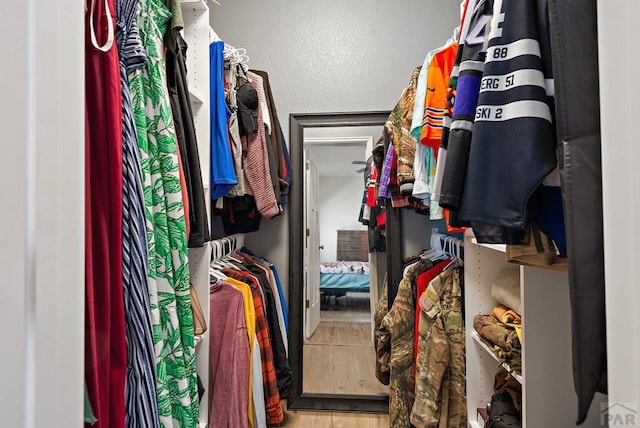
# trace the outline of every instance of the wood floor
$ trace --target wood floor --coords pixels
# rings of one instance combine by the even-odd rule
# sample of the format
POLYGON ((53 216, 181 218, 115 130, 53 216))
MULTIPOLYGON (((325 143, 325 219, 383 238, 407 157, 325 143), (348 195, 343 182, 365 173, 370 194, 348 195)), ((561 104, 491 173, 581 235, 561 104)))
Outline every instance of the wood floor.
MULTIPOLYGON (((322 321, 311 339, 304 345, 303 358, 303 391, 310 393, 373 395, 388 395, 388 387, 381 384, 375 377, 375 353, 371 339, 370 323, 351 323, 331 321, 322 321)), ((323 418, 328 417, 323 414, 323 418)))
POLYGON ((330 321, 321 321, 319 326, 316 330, 313 335, 305 344, 305 346, 309 344, 314 345, 333 345, 342 346, 347 345, 370 346, 373 350, 373 343, 371 338, 369 322, 352 322, 330 321))
POLYGON ((370 312, 368 308, 363 309, 359 308, 346 308, 349 310, 345 310, 345 308, 340 308, 340 310, 322 310, 320 319, 323 321, 332 321, 355 322, 371 322, 371 317, 370 312))
POLYGON ((283 425, 289 428, 385 428, 389 427, 389 415, 383 415, 319 412, 302 412, 286 411, 285 422, 283 425))

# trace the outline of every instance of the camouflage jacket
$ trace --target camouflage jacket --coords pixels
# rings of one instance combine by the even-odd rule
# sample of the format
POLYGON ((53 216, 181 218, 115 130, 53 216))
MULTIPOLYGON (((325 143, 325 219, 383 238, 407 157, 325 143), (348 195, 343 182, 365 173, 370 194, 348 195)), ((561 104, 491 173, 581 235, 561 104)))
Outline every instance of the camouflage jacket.
MULTIPOLYGON (((391 428, 410 428, 410 414, 415 399, 414 356, 415 315, 416 305, 416 287, 417 277, 432 267, 432 262, 428 260, 421 260, 406 269, 403 278, 399 284, 398 293, 391 308, 381 321, 379 326, 376 330, 377 377, 386 379, 385 369, 388 374, 390 389, 390 402, 389 407, 391 428)), ((383 291, 383 297, 385 303, 387 294, 383 291)))
POLYGON ((411 195, 413 187, 414 179, 413 173, 415 153, 417 141, 410 134, 411 123, 415 101, 415 93, 417 86, 421 67, 417 67, 412 74, 410 82, 403 92, 398 102, 392 111, 385 125, 385 127, 389 135, 398 157, 398 166, 397 177, 401 192, 406 195, 411 195))
POLYGON ((376 353, 376 365, 375 376, 383 385, 389 385, 389 368, 390 346, 390 341, 386 331, 381 330, 381 324, 388 311, 388 288, 387 275, 385 274, 383 285, 383 290, 380 298, 375 306, 374 315, 374 346, 376 353))
POLYGON ((454 267, 444 271, 430 282, 426 290, 419 298, 420 313, 419 326, 419 343, 417 353, 416 396, 411 415, 411 422, 418 428, 467 428, 467 413, 465 389, 466 384, 465 377, 466 372, 465 359, 465 333, 462 312, 460 273, 458 268, 454 267))

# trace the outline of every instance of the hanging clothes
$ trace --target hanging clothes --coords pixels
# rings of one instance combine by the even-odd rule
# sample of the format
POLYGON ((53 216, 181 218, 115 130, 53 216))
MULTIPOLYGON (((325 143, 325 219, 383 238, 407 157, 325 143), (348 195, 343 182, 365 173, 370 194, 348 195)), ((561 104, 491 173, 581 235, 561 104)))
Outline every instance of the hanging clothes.
MULTIPOLYGON (((250 250, 246 247, 241 247, 240 253, 248 255, 257 260, 263 265, 271 271, 273 281, 269 281, 272 285, 274 296, 277 296, 276 302, 279 313, 282 312, 282 321, 279 314, 279 324, 281 321, 284 325, 284 328, 280 327, 283 332, 283 336, 288 336, 288 310, 282 286, 275 265, 263 257, 258 257, 250 250)), ((289 341, 285 339, 285 343, 289 341)))
POLYGON ((556 105, 558 141, 567 237, 569 289, 572 313, 573 363, 574 383, 578 398, 577 418, 578 424, 585 420, 596 391, 606 392, 606 374, 607 364, 604 255, 602 191, 601 140, 598 65, 597 5, 595 1, 565 2, 549 0, 549 10, 553 63, 557 96, 556 105))
POLYGON ((414 352, 414 333, 416 298, 416 285, 417 277, 431 268, 433 263, 429 260, 419 260, 405 269, 402 279, 398 287, 398 292, 390 309, 379 324, 378 355, 388 351, 389 379, 390 393, 389 400, 390 428, 410 428, 410 413, 415 399, 414 352))
POLYGON ((374 347, 376 355, 375 377, 384 385, 389 385, 390 379, 389 358, 390 360, 390 344, 387 332, 381 330, 382 322, 389 311, 388 302, 388 275, 385 273, 383 284, 382 292, 378 301, 376 302, 374 310, 374 347))
POLYGON ((238 182, 231 153, 229 142, 228 123, 231 113, 225 100, 223 75, 224 67, 224 61, 223 52, 225 42, 217 41, 210 45, 210 108, 211 168, 210 172, 211 198, 217 199, 226 195, 238 182))
POLYGON ((277 176, 279 179, 279 190, 280 194, 277 197, 282 205, 281 195, 288 186, 286 179, 286 172, 285 159, 286 145, 284 145, 284 137, 281 131, 281 125, 278 116, 269 78, 268 73, 264 71, 252 69, 251 71, 262 78, 263 82, 265 96, 271 121, 270 143, 276 160, 277 170, 277 176))
MULTIPOLYGON (((474 33, 461 41, 460 45, 461 53, 460 57, 459 76, 456 81, 456 92, 451 125, 448 136, 446 165, 443 174, 442 188, 439 198, 439 203, 442 208, 458 212, 460 206, 469 154, 474 119, 485 61, 486 49, 483 45, 483 39, 478 40, 474 33)), ((479 0, 475 7, 466 12, 472 14, 469 23, 469 28, 480 28, 481 24, 486 21, 486 17, 493 15, 493 0, 479 0)))
MULTIPOLYGON (((256 340, 256 320, 255 307, 250 287, 244 283, 231 278, 226 278, 224 281, 230 284, 241 292, 243 297, 243 308, 249 348, 249 358, 252 365, 255 355, 255 349, 254 345, 256 340)), ((252 427, 256 426, 256 404, 257 402, 260 408, 264 409, 263 403, 263 399, 259 401, 254 402, 253 380, 254 374, 252 366, 249 372, 249 377, 247 409, 249 426, 252 427)), ((261 373, 259 370, 256 374, 261 373)), ((212 410, 210 407, 210 415, 212 410)), ((265 418, 265 425, 266 423, 266 416, 265 418)))
MULTIPOLYGON (((476 6, 476 0, 468 0, 465 4, 460 24, 460 31, 459 42, 452 70, 449 79, 449 84, 447 89, 443 112, 443 122, 442 135, 437 157, 438 161, 436 167, 433 190, 431 194, 431 200, 433 205, 436 201, 439 204, 447 156, 451 125, 454 112, 454 103, 456 98, 458 81, 462 59, 463 49, 467 36, 472 16, 476 6)), ((449 229, 449 222, 447 219, 447 226, 449 229)))
POLYGON ((416 396, 411 413, 411 423, 417 428, 437 427, 442 428, 459 428, 467 426, 466 383, 465 334, 462 310, 462 300, 461 273, 457 266, 452 266, 433 279, 419 298, 420 316, 419 325, 420 337, 417 355, 416 396))
POLYGON ((224 69, 225 91, 227 96, 226 101, 230 114, 227 125, 228 127, 228 135, 233 162, 238 183, 227 192, 227 196, 232 197, 241 197, 245 195, 251 195, 252 191, 246 178, 242 161, 242 144, 240 134, 238 112, 237 92, 238 86, 238 75, 237 64, 232 64, 229 60, 224 60, 224 69))
MULTIPOLYGON (((268 218, 272 218, 280 214, 281 212, 276 200, 270 173, 269 159, 265 134, 265 128, 262 114, 262 110, 258 105, 258 129, 256 133, 245 136, 241 136, 243 151, 243 162, 247 179, 251 187, 257 208, 261 215, 268 218)), ((257 83, 253 80, 250 85, 257 91, 257 83)))
MULTIPOLYGON (((549 203, 548 191, 541 186, 544 179, 557 168, 556 141, 552 115, 553 95, 548 28, 538 28, 540 23, 548 20, 537 20, 537 7, 535 3, 496 2, 496 10, 492 12, 495 20, 500 20, 501 30, 484 37, 487 43, 484 76, 478 88, 479 93, 474 125, 464 183, 459 209, 459 218, 472 224, 478 242, 495 242, 494 232, 478 227, 477 223, 522 231, 523 236, 529 220, 535 222, 538 215, 543 215, 549 203)), ((564 233, 559 185, 554 205, 558 220, 554 222, 564 233)), ((541 228, 543 232, 556 238, 550 230, 541 228)))
POLYGON ((444 113, 443 108, 446 101, 447 91, 451 74, 454 64, 458 49, 458 42, 452 41, 441 48, 435 51, 428 65, 427 78, 427 91, 424 102, 424 113, 422 126, 419 141, 421 144, 436 150, 439 147, 442 136, 444 117, 444 113))
POLYGON ((165 30, 170 18, 169 9, 158 0, 141 0, 137 12, 137 22, 148 59, 147 65, 130 73, 129 77, 138 135, 145 197, 147 239, 149 244, 149 263, 148 276, 157 371, 157 389, 160 424, 165 427, 193 427, 197 425, 199 412, 195 366, 194 327, 190 299, 189 270, 187 251, 187 240, 174 127, 166 81, 166 68, 163 56, 165 30))
POLYGON ((231 285, 222 281, 218 281, 210 287, 210 323, 211 327, 209 335, 209 425, 213 427, 230 427, 247 428, 249 424, 248 403, 248 394, 250 367, 250 352, 247 329, 244 314, 242 293, 231 285))
POLYGON ((126 418, 126 427, 150 428, 159 427, 157 399, 155 358, 150 310, 149 290, 147 280, 147 244, 145 224, 144 199, 136 130, 129 86, 128 73, 146 64, 146 56, 138 32, 135 16, 138 0, 116 0, 116 37, 119 55, 123 124, 123 227, 122 231, 123 247, 123 275, 127 356, 127 374, 125 388, 126 418))
POLYGON ((278 424, 283 421, 284 415, 280 400, 273 356, 273 351, 270 336, 269 325, 266 318, 265 305, 261 287, 257 278, 247 272, 236 269, 225 268, 221 270, 225 275, 248 284, 251 288, 253 296, 256 316, 256 333, 260 349, 262 365, 262 372, 264 395, 264 401, 267 419, 267 424, 278 424))
POLYGON ((123 125, 120 74, 117 47, 114 43, 114 18, 109 11, 116 11, 114 0, 101 1, 93 0, 85 17, 85 259, 85 379, 89 397, 97 421, 94 427, 103 428, 123 428, 125 424, 125 380, 127 372, 127 361, 123 291, 123 140, 123 125))
POLYGON ((282 190, 281 199, 281 203, 283 206, 288 204, 289 194, 292 182, 293 172, 293 167, 291 163, 290 155, 288 150, 284 134, 281 127, 280 129, 280 133, 283 157, 284 178, 284 182, 282 190))
POLYGON ((274 366, 276 372, 276 376, 279 394, 281 399, 289 397, 292 387, 292 374, 287 355, 287 347, 284 342, 283 333, 280 327, 278 314, 273 291, 269 283, 268 274, 268 270, 261 266, 256 264, 245 267, 251 274, 257 278, 262 290, 266 313, 270 339, 272 346, 274 366))
MULTIPOLYGON (((431 282, 433 280, 450 264, 450 260, 446 259, 437 263, 430 269, 424 273, 418 276, 416 286, 417 284, 417 291, 416 296, 421 297, 431 282)), ((416 306, 415 314, 414 335, 415 333, 414 342, 415 356, 414 361, 417 361, 418 348, 419 344, 420 332, 419 328, 421 311, 420 300, 418 300, 416 306)), ((416 369, 418 366, 416 363, 416 369)))
POLYGON ((413 174, 413 162, 415 155, 416 140, 410 134, 411 121, 415 102, 415 92, 421 67, 417 67, 412 73, 409 85, 405 89, 385 124, 385 128, 389 134, 391 143, 394 147, 398 158, 398 169, 397 178, 401 193, 410 195, 412 192, 414 179, 413 174))
POLYGON ((166 54, 168 87, 180 156, 186 183, 186 198, 188 202, 187 217, 189 224, 188 247, 201 247, 210 240, 208 220, 199 154, 198 143, 196 135, 190 96, 188 88, 186 60, 187 44, 177 31, 180 27, 173 28, 175 43, 175 50, 169 47, 166 54))
POLYGON ((281 150, 274 151, 274 146, 271 134, 272 134, 271 113, 268 106, 268 102, 265 93, 263 78, 259 75, 249 71, 246 75, 255 83, 260 105, 260 109, 263 115, 264 131, 264 135, 266 142, 266 146, 268 158, 269 172, 275 198, 281 212, 282 208, 280 201, 280 181, 278 174, 279 162, 277 157, 281 150))

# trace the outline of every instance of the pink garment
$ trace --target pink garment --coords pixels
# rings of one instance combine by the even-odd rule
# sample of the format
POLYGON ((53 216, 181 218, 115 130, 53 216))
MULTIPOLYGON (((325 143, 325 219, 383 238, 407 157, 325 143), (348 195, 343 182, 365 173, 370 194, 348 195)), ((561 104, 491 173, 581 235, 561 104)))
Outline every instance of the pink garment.
MULTIPOLYGON (((263 117, 261 108, 258 105, 258 133, 241 137, 243 149, 243 162, 245 175, 250 186, 255 200, 257 209, 261 215, 268 218, 272 218, 279 214, 280 210, 275 195, 271 178, 263 117)), ((257 92, 257 83, 251 80, 251 84, 257 92)))
POLYGON ((242 293, 231 285, 222 281, 218 281, 210 287, 210 315, 209 330, 210 334, 209 405, 209 426, 224 428, 248 428, 249 424, 248 414, 249 376, 251 363, 248 339, 245 319, 242 293))

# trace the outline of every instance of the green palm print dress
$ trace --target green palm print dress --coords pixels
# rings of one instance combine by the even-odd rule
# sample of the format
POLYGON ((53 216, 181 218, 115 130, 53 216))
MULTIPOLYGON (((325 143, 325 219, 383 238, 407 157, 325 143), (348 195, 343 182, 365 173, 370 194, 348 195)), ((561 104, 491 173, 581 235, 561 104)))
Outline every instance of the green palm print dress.
POLYGON ((144 189, 146 228, 149 254, 149 289, 157 371, 157 397, 161 427, 197 427, 199 413, 192 311, 190 305, 190 287, 186 229, 174 125, 167 89, 163 39, 171 13, 159 0, 140 0, 137 11, 137 21, 142 41, 148 58, 146 66, 131 72, 129 76, 140 155, 144 189))

